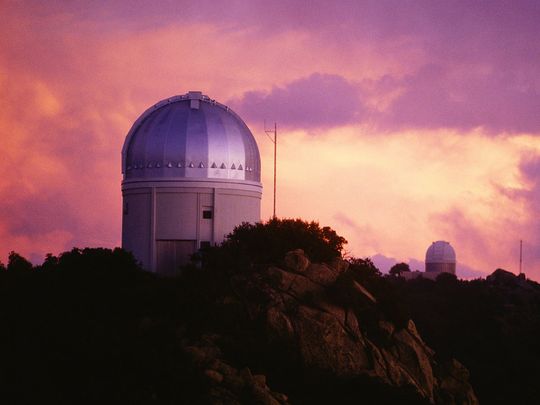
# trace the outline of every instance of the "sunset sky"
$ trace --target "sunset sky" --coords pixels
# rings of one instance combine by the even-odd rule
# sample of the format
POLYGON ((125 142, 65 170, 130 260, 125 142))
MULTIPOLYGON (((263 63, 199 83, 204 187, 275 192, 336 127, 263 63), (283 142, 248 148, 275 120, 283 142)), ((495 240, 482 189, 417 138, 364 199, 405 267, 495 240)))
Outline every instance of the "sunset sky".
POLYGON ((197 89, 234 109, 247 123, 259 143, 263 165, 263 220, 271 217, 273 145, 264 134, 263 122, 277 122, 279 135, 277 216, 313 219, 330 226, 349 241, 346 251, 357 257, 373 256, 383 270, 396 261, 410 262, 413 269, 423 269, 424 253, 433 240, 448 240, 456 249, 461 277, 484 276, 499 267, 518 272, 519 240, 523 239, 524 270, 529 277, 540 281, 540 1, 223 1, 0 1, 0 136, 4 156, 0 159, 0 260, 5 263, 12 249, 40 264, 47 252, 57 254, 76 246, 119 246, 121 225, 120 153, 124 138, 136 118, 156 101, 197 89))

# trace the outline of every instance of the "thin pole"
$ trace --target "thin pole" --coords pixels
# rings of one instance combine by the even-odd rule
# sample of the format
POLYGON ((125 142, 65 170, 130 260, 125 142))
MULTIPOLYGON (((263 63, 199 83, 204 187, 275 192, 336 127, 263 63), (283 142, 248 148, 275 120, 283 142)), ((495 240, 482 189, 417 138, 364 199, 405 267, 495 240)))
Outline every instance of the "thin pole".
POLYGON ((276 204, 277 182, 277 124, 278 123, 274 122, 274 130, 266 130, 266 121, 264 124, 265 128, 265 132, 270 140, 274 143, 274 169, 273 200, 273 218, 276 219, 276 204), (273 132, 273 138, 269 136, 273 132))
POLYGON ((276 216, 276 201, 277 179, 277 125, 278 124, 274 123, 274 175, 273 206, 273 217, 275 220, 276 216))
POLYGON ((520 248, 519 265, 519 273, 521 276, 522 272, 522 240, 520 240, 520 248))

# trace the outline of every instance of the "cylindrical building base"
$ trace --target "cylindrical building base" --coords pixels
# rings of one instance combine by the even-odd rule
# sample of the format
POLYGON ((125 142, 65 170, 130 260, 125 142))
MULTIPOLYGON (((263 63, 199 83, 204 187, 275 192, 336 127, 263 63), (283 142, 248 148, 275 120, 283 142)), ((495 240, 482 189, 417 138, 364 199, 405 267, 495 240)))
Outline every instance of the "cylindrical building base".
POLYGON ((260 207, 262 187, 260 183, 211 180, 194 180, 176 181, 125 181, 122 185, 123 202, 122 245, 124 249, 131 251, 145 269, 164 274, 174 274, 181 265, 188 262, 191 255, 202 247, 219 243, 237 226, 244 222, 254 223, 260 221, 260 207))

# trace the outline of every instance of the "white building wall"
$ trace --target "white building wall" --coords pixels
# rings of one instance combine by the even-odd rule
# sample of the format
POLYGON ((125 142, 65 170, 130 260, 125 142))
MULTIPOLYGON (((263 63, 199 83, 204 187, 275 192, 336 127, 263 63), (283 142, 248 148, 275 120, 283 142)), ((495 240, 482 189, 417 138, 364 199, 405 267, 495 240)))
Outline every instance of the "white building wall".
POLYGON ((183 192, 176 190, 169 190, 161 188, 156 188, 156 239, 169 240, 197 240, 198 196, 198 192, 183 192))
POLYGON ((255 193, 234 191, 234 193, 229 190, 223 190, 217 190, 216 197, 216 230, 214 238, 217 244, 220 242, 239 225, 243 222, 255 223, 260 221, 260 205, 261 197, 255 193))
POLYGON ((261 184, 236 184, 229 182, 204 181, 192 182, 173 181, 169 182, 124 182, 123 187, 123 197, 126 210, 123 216, 122 233, 123 237, 122 244, 125 249, 131 251, 147 270, 162 273, 174 273, 178 266, 187 262, 191 254, 195 253, 203 243, 218 244, 238 225, 244 222, 254 223, 260 221, 261 184), (210 211, 211 218, 204 218, 204 211, 210 211))
POLYGON ((138 261, 146 268, 151 267, 151 217, 148 215, 151 210, 151 189, 146 188, 131 190, 129 194, 124 195, 123 205, 122 238, 124 249, 133 252, 138 252, 135 256, 138 261))
POLYGON ((453 274, 455 274, 456 270, 456 263, 426 263, 425 268, 426 272, 428 273, 432 272, 439 273, 445 272, 453 274))

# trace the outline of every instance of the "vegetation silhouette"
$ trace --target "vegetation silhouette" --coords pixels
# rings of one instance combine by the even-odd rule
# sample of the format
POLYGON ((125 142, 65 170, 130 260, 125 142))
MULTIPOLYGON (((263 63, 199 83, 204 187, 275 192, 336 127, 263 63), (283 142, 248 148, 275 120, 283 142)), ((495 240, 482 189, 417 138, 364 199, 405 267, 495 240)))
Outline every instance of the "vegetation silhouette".
MULTIPOLYGON (((0 397, 2 403, 21 404, 52 402, 59 404, 110 402, 137 404, 208 403, 209 381, 202 377, 196 363, 184 350, 186 344, 214 336, 223 360, 237 368, 248 367, 255 373, 266 374, 270 387, 288 394, 292 403, 423 403, 414 393, 363 379, 345 380, 330 376, 306 378, 293 355, 284 362, 281 347, 263 347, 265 330, 246 313, 241 303, 223 303, 223 298, 234 292, 233 276, 281 262, 286 252, 298 248, 303 248, 314 261, 330 261, 339 256, 346 241, 331 229, 298 220, 273 220, 263 225, 242 225, 232 233, 221 247, 213 247, 201 253, 198 265, 186 266, 180 276, 165 278, 143 271, 131 255, 121 249, 74 249, 57 256, 48 254, 41 265, 34 266, 13 251, 6 266, 0 266, 0 397)), ((499 269, 485 280, 461 281, 450 275, 433 281, 421 278, 406 281, 400 277, 382 275, 369 259, 353 259, 346 277, 339 278, 333 289, 335 299, 351 305, 366 328, 383 317, 401 325, 412 317, 425 341, 434 349, 441 360, 455 357, 470 370, 472 384, 482 404, 528 404, 540 397, 537 381, 540 377, 540 317, 540 285, 499 269), (352 281, 359 281, 378 298, 378 310, 371 309, 349 290, 352 281)))
POLYGON ((328 262, 340 257, 344 246, 348 242, 329 227, 322 227, 315 221, 308 222, 300 219, 283 219, 273 218, 265 223, 244 223, 238 226, 234 230, 220 246, 205 249, 201 255, 206 268, 222 267, 249 268, 256 266, 274 264, 281 264, 287 252, 296 249, 302 249, 311 260, 317 262, 328 262))
POLYGON ((7 269, 10 272, 21 273, 25 273, 31 271, 33 267, 32 263, 17 253, 13 251, 9 253, 7 269))
POLYGON ((540 377, 540 344, 540 285, 533 281, 524 279, 499 269, 485 279, 479 279, 470 281, 458 280, 454 275, 446 274, 439 276, 436 281, 419 278, 409 281, 391 280, 398 288, 399 304, 407 307, 422 336, 441 359, 456 358, 468 368, 473 386, 481 403, 494 404, 534 404, 540 396, 540 391, 537 382, 540 377))
POLYGON ((395 276, 399 276, 403 273, 406 272, 410 272, 410 266, 406 263, 401 262, 394 265, 390 268, 389 273, 390 275, 395 276))

